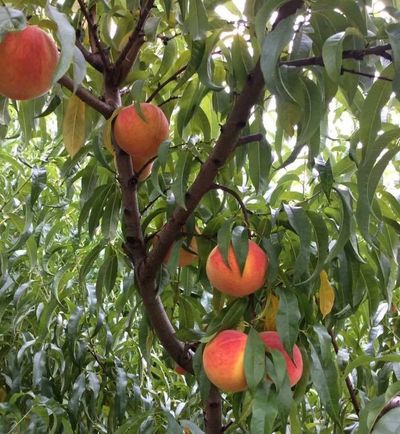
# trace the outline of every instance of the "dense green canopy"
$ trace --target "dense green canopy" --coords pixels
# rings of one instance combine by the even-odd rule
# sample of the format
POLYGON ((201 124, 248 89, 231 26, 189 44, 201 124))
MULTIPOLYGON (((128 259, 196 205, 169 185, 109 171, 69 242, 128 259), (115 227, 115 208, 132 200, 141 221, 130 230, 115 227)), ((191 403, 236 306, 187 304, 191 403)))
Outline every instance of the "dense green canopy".
POLYGON ((34 23, 53 36, 61 55, 50 92, 31 100, 17 101, 0 96, 0 433, 251 433, 333 433, 352 432, 381 434, 400 431, 396 396, 400 393, 399 306, 400 298, 400 145, 400 2, 396 0, 179 0, 11 1, 0 3, 0 38, 34 23), (140 112, 139 102, 150 102, 161 108, 170 123, 170 138, 161 144, 149 177, 140 182, 129 157, 113 139, 112 126, 121 106, 133 105, 140 112), (206 258, 217 244, 225 256, 231 241, 240 267, 245 264, 249 237, 268 254, 269 268, 264 287, 247 297, 227 297, 211 286, 206 273, 206 258), (240 329, 249 335, 243 364, 249 389, 240 393, 222 393, 210 384, 201 364, 204 345, 224 329, 240 329), (305 362, 301 380, 291 389, 282 357, 276 351, 266 355, 256 332, 276 328, 288 352, 297 344, 305 362), (192 250, 191 237, 196 239, 198 259, 188 266, 178 267, 180 249, 192 250), (183 376, 174 370, 179 364, 187 371, 183 376), (172 244, 168 261, 162 262, 172 244))

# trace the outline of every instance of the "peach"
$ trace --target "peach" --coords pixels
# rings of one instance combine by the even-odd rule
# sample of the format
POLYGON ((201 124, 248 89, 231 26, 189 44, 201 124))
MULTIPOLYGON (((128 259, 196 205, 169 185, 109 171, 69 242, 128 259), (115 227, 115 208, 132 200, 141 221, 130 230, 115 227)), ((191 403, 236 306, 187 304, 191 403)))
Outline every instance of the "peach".
POLYGON ((243 272, 241 273, 232 245, 228 248, 228 266, 225 262, 218 246, 213 249, 208 257, 206 265, 206 273, 211 284, 222 293, 236 297, 240 297, 248 295, 256 291, 263 286, 268 268, 268 258, 265 252, 254 242, 249 239, 248 252, 243 272))
POLYGON ((285 360, 288 375, 291 386, 294 386, 300 379, 302 375, 303 369, 303 362, 301 353, 299 347, 296 345, 294 345, 293 350, 293 358, 289 356, 289 355, 286 351, 279 335, 276 331, 266 331, 260 333, 260 336, 263 341, 265 345, 267 350, 272 349, 277 350, 281 352, 285 360))
POLYGON ((17 100, 23 100, 32 99, 42 95, 48 91, 52 85, 53 81, 53 77, 58 63, 58 50, 53 40, 43 30, 36 26, 29 25, 22 30, 8 32, 0 43, 0 94, 9 98, 17 100))
POLYGON ((245 390, 247 386, 244 370, 244 356, 247 339, 247 335, 242 332, 235 330, 224 330, 216 335, 211 341, 206 344, 203 354, 203 367, 206 374, 210 381, 216 386, 222 390, 228 392, 237 392, 245 390))
MULTIPOLYGON (((186 245, 187 238, 185 238, 183 244, 185 245, 180 248, 178 256, 178 267, 185 267, 190 265, 194 263, 198 258, 197 254, 198 250, 197 241, 194 235, 190 240, 189 246, 186 245)), ((168 263, 171 254, 172 246, 171 247, 164 258, 163 263, 166 264, 168 263)), ((155 235, 154 239, 154 243, 157 242, 159 236, 155 235)), ((196 232, 198 232, 198 228, 196 226, 196 232)))
POLYGON ((161 109, 153 104, 147 103, 141 103, 140 106, 143 118, 136 110, 134 105, 123 108, 115 118, 113 130, 115 139, 119 147, 134 158, 146 161, 156 156, 161 143, 168 138, 169 132, 169 126, 168 121, 161 109))
POLYGON ((147 162, 151 159, 150 158, 148 159, 132 158, 132 166, 135 173, 137 173, 145 166, 143 170, 140 174, 138 180, 140 181, 144 181, 151 173, 153 165, 153 162, 149 163, 147 162))

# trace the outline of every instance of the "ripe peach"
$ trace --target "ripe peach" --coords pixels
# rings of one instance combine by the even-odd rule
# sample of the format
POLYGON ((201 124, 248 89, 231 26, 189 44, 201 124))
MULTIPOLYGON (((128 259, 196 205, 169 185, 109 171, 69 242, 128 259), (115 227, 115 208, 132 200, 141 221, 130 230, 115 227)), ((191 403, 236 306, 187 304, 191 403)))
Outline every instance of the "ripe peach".
POLYGON ((299 347, 296 345, 294 345, 293 350, 293 358, 289 356, 289 355, 286 351, 279 335, 276 331, 266 331, 259 334, 264 343, 268 352, 269 349, 274 349, 280 351, 285 359, 287 371, 289 379, 291 386, 294 386, 300 379, 302 375, 303 369, 303 362, 301 353, 299 347))
POLYGON ((32 99, 42 95, 50 89, 58 61, 58 50, 53 40, 43 30, 36 26, 29 25, 22 30, 8 32, 0 43, 0 94, 9 98, 17 100, 23 100, 32 99))
POLYGON ((218 246, 213 249, 209 255, 206 265, 206 272, 211 285, 221 292, 231 296, 240 297, 248 295, 254 292, 263 286, 268 268, 268 258, 265 252, 254 242, 249 239, 248 253, 242 275, 232 246, 229 247, 228 254, 228 258, 229 268, 225 262, 218 246))
MULTIPOLYGON (((197 254, 198 250, 197 241, 194 235, 190 240, 189 246, 186 246, 186 238, 184 241, 185 247, 183 246, 180 248, 178 256, 178 267, 185 267, 190 265, 194 263, 198 258, 197 254)), ((171 254, 172 246, 171 246, 166 255, 163 261, 164 264, 167 264, 169 260, 171 254)), ((157 242, 159 236, 155 234, 154 242, 157 242)), ((196 230, 198 233, 198 229, 196 226, 196 230)))
POLYGON ((247 339, 247 335, 242 332, 235 330, 224 330, 216 335, 211 341, 206 344, 203 354, 203 367, 206 374, 210 381, 219 388, 227 392, 238 392, 246 389, 247 385, 244 370, 244 356, 247 339))
POLYGON ((133 105, 123 108, 115 118, 113 130, 115 139, 120 148, 133 157, 146 161, 157 155, 158 149, 161 143, 168 138, 169 130, 168 120, 160 108, 150 103, 141 103, 140 106, 143 118, 142 118, 133 105))
POLYGON ((134 172, 138 173, 145 165, 145 167, 143 170, 140 174, 138 180, 140 181, 144 181, 151 173, 153 165, 153 162, 147 164, 150 159, 143 159, 143 160, 139 158, 132 158, 132 164, 134 172))

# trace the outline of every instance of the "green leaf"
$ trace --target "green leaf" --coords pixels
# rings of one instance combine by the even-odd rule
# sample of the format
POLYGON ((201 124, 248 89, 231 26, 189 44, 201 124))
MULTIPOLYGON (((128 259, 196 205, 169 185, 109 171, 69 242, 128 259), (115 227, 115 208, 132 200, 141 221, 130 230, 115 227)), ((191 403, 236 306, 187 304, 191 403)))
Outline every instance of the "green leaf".
POLYGON ((30 206, 33 207, 37 200, 40 194, 46 186, 47 177, 47 173, 46 168, 42 167, 32 167, 31 184, 31 191, 30 206))
POLYGON ((191 0, 188 9, 188 24, 189 32, 193 41, 201 40, 205 38, 205 34, 208 29, 208 19, 206 11, 202 0, 191 0))
POLYGON ((251 328, 248 335, 245 352, 244 359, 244 367, 247 384, 250 390, 254 391, 258 385, 265 375, 265 346, 258 333, 255 329, 251 328))
POLYGON ((189 152, 182 152, 179 156, 176 164, 175 171, 175 178, 173 183, 171 187, 171 190, 174 195, 177 204, 185 209, 186 209, 185 197, 186 193, 188 179, 189 177, 192 159, 192 154, 189 152))
MULTIPOLYGON (((383 80, 376 80, 369 91, 361 109, 360 120, 360 139, 365 149, 367 149, 376 141, 377 134, 381 127, 381 113, 382 109, 389 99, 392 89, 391 83, 383 80)), ((382 71, 381 76, 384 77, 391 77, 393 73, 393 65, 390 65, 382 71)))
POLYGON ((304 101, 302 107, 302 118, 300 124, 300 131, 297 140, 297 144, 304 144, 312 137, 319 127, 319 124, 322 111, 322 105, 320 91, 315 83, 311 80, 303 76, 300 81, 302 88, 304 101))
POLYGON ((336 242, 330 251, 326 260, 326 263, 329 263, 344 247, 349 240, 352 227, 352 205, 350 192, 346 189, 338 187, 335 190, 339 197, 341 201, 342 205, 342 216, 341 221, 339 227, 339 234, 336 242))
POLYGON ((98 257, 100 253, 104 248, 104 246, 103 242, 99 242, 98 244, 94 246, 92 250, 84 257, 79 273, 79 280, 81 285, 85 286, 85 280, 86 276, 92 269, 93 264, 98 258, 98 257))
POLYGON ((270 19, 272 13, 281 6, 290 0, 269 0, 271 1, 264 2, 257 12, 255 19, 255 27, 256 35, 260 45, 261 46, 263 42, 266 32, 267 21, 270 19))
POLYGON ((5 6, 0 7, 0 43, 8 32, 13 31, 23 30, 27 25, 25 16, 22 11, 12 8, 5 6))
POLYGON ((261 58, 260 64, 266 86, 271 93, 275 95, 279 95, 286 99, 295 101, 292 96, 285 88, 282 81, 278 64, 279 59, 282 52, 292 39, 294 32, 294 23, 297 15, 293 15, 281 21, 272 32, 268 33, 263 42, 261 58))
POLYGON ((388 36, 391 47, 392 54, 393 58, 394 72, 394 76, 392 84, 393 91, 394 91, 398 100, 400 97, 400 77, 399 79, 400 71, 400 23, 391 23, 386 26, 386 32, 388 36))
POLYGON ((71 413, 73 417, 73 425, 77 424, 78 420, 78 414, 81 402, 82 395, 85 391, 85 385, 86 381, 84 372, 82 371, 76 379, 73 385, 72 394, 69 400, 68 404, 68 408, 71 413))
POLYGON ((357 202, 356 215, 357 222, 361 233, 365 239, 370 243, 375 243, 370 233, 369 226, 372 202, 376 189, 384 171, 391 160, 398 152, 397 146, 392 149, 387 151, 372 168, 370 164, 366 164, 359 167, 357 179, 357 184, 359 191, 359 197, 357 202))
POLYGON ((268 177, 270 170, 272 161, 271 148, 270 144, 264 139, 260 141, 249 145, 248 153, 249 165, 249 174, 253 185, 257 193, 261 193, 265 192, 268 186, 268 177))
POLYGON ((242 275, 245 266, 248 253, 249 242, 248 237, 248 231, 246 227, 240 226, 236 226, 232 232, 232 244, 233 250, 242 275))
POLYGON ((330 195, 334 181, 331 165, 329 159, 325 162, 322 158, 317 158, 315 162, 315 169, 318 171, 321 182, 322 188, 329 202, 330 199, 330 195))
POLYGON ((290 224, 299 236, 300 238, 300 247, 298 255, 296 259, 294 274, 294 279, 298 280, 304 272, 308 270, 309 259, 312 228, 308 217, 304 209, 284 204, 283 206, 286 213, 290 224))
POLYGON ((381 417, 377 422, 372 431, 373 434, 381 434, 396 433, 400 432, 400 408, 396 408, 392 409, 381 417))
POLYGON ((72 63, 75 50, 75 29, 70 23, 65 14, 61 13, 53 6, 47 3, 46 8, 46 13, 51 20, 57 25, 57 33, 58 39, 61 45, 61 53, 57 68, 53 78, 53 82, 57 82, 67 71, 72 63))
POLYGON ((363 36, 358 29, 354 28, 347 28, 346 31, 337 33, 329 37, 324 43, 322 50, 322 56, 326 71, 331 80, 338 83, 341 73, 342 63, 343 47, 343 43, 346 37, 351 36, 356 36, 363 40, 363 36))
POLYGON ((311 371, 311 379, 322 403, 333 420, 340 425, 339 407, 340 397, 339 375, 335 361, 335 357, 332 353, 331 346, 331 338, 325 329, 321 326, 313 326, 313 337, 308 339, 310 346, 312 364, 311 371))
POLYGON ((83 81, 86 75, 87 70, 87 66, 86 61, 81 51, 75 45, 73 52, 72 62, 73 72, 73 92, 75 93, 80 85, 83 81))
POLYGON ((270 385, 263 382, 258 387, 252 401, 252 413, 250 425, 250 430, 251 434, 272 434, 275 420, 278 414, 278 408, 279 404, 277 398, 275 390, 270 385))
POLYGON ((317 263, 313 272, 311 276, 305 281, 300 284, 305 284, 317 278, 319 274, 323 268, 327 257, 328 257, 328 251, 329 241, 328 230, 325 223, 324 219, 320 215, 313 211, 307 211, 307 215, 310 220, 314 230, 316 236, 318 252, 317 259, 317 263))
POLYGON ((282 340, 283 343, 286 350, 290 356, 293 352, 293 348, 297 341, 299 332, 300 312, 297 297, 293 290, 289 288, 275 288, 275 292, 279 299, 279 307, 276 318, 277 331, 282 340))
POLYGON ((388 387, 385 393, 369 401, 361 411, 360 414, 360 420, 359 424, 358 433, 368 434, 372 432, 372 433, 377 434, 372 429, 378 417, 381 413, 384 408, 390 401, 392 399, 400 393, 400 382, 395 382, 388 387))
POLYGON ((125 413, 127 405, 127 391, 128 379, 127 374, 124 368, 120 366, 116 366, 116 392, 115 407, 117 416, 120 422, 123 422, 125 418, 125 413))
POLYGON ((228 252, 231 245, 232 237, 232 227, 234 223, 232 220, 229 219, 223 223, 219 229, 217 235, 217 241, 219 250, 226 265, 229 266, 228 259, 228 252))
POLYGON ((249 74, 253 68, 253 61, 249 53, 247 43, 244 38, 240 34, 236 34, 233 39, 231 51, 232 61, 232 70, 234 78, 235 88, 238 92, 242 89, 246 82, 249 74))

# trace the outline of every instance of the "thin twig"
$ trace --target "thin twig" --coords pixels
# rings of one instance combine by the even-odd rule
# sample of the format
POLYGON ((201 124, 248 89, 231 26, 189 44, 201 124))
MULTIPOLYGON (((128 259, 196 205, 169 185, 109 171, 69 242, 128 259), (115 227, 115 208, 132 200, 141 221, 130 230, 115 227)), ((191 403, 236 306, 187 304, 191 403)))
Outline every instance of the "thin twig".
POLYGON ((246 144, 253 142, 259 142, 264 139, 264 135, 260 133, 255 133, 257 134, 253 134, 245 136, 240 137, 237 143, 237 147, 238 146, 246 144))
MULTIPOLYGON (((375 55, 387 58, 390 54, 386 52, 391 49, 391 44, 387 44, 358 50, 349 50, 343 51, 342 58, 344 59, 348 59, 363 60, 364 57, 370 55, 375 55)), ((314 57, 304 58, 300 59, 285 61, 280 61, 280 66, 296 67, 309 66, 324 66, 324 64, 322 56, 316 56, 314 57)))
POLYGON ((210 188, 213 189, 218 189, 224 191, 228 193, 234 197, 238 203, 242 211, 243 215, 247 228, 251 227, 250 226, 247 209, 239 194, 237 192, 230 188, 220 184, 215 183, 213 184, 212 184, 210 188))
POLYGON ((147 98, 146 102, 149 102, 154 99, 154 98, 160 91, 162 89, 168 84, 173 81, 177 79, 177 78, 187 67, 187 65, 185 65, 179 69, 170 77, 162 83, 160 83, 152 94, 147 98))
MULTIPOLYGON (((360 405, 357 399, 355 390, 352 382, 349 375, 345 378, 346 385, 350 395, 354 410, 357 415, 359 415, 360 411, 360 405)), ((338 354, 339 350, 335 335, 332 328, 328 328, 328 332, 331 338, 332 344, 336 354, 338 354)))
POLYGON ((373 74, 371 74, 355 70, 342 67, 341 70, 343 72, 370 78, 375 79, 392 82, 394 80, 393 79, 386 77, 380 76, 376 76, 373 74))

